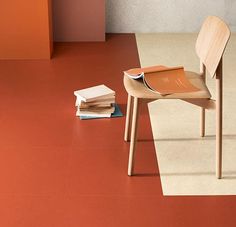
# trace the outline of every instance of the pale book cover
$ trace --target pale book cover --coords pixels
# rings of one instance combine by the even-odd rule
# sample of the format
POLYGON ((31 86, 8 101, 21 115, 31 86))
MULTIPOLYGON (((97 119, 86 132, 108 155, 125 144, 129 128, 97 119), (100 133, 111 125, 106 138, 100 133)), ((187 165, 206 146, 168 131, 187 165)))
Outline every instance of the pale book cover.
POLYGON ((98 109, 100 108, 93 108, 95 109, 91 108, 86 110, 82 110, 78 108, 76 114, 76 116, 88 116, 93 117, 91 116, 96 117, 111 117, 111 114, 114 113, 115 109, 114 105, 113 107, 98 109))
POLYGON ((85 104, 79 105, 79 107, 81 110, 95 108, 107 108, 112 106, 111 102, 110 104, 103 104, 91 105, 87 105, 85 104))
POLYGON ((88 88, 75 91, 74 90, 74 95, 78 98, 85 102, 88 102, 93 101, 100 98, 112 97, 115 96, 115 91, 114 91, 103 84, 98 86, 90 87, 88 88))
POLYGON ((76 116, 83 117, 87 117, 102 118, 110 118, 111 117, 111 113, 106 114, 102 114, 90 113, 82 113, 78 110, 77 109, 76 116))
POLYGON ((115 107, 113 106, 109 106, 111 107, 106 107, 102 108, 98 107, 91 107, 83 109, 79 108, 77 109, 82 113, 93 113, 100 114, 109 113, 113 113, 115 111, 115 107))
POLYGON ((93 101, 87 102, 82 101, 81 99, 77 97, 76 99, 75 106, 80 106, 80 107, 84 106, 88 106, 103 105, 110 105, 111 103, 115 103, 115 96, 111 96, 113 97, 101 98, 97 99, 93 101))

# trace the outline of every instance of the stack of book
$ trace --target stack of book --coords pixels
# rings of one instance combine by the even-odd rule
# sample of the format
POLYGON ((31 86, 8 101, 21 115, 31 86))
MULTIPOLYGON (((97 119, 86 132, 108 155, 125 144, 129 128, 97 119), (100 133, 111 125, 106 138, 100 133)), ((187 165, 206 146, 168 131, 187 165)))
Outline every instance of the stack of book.
POLYGON ((75 104, 77 108, 76 116, 78 116, 82 119, 93 118, 109 118, 115 110, 115 91, 111 90, 111 89, 104 85, 99 85, 97 86, 96 86, 80 90, 74 91, 74 95, 76 96, 76 104, 75 104))

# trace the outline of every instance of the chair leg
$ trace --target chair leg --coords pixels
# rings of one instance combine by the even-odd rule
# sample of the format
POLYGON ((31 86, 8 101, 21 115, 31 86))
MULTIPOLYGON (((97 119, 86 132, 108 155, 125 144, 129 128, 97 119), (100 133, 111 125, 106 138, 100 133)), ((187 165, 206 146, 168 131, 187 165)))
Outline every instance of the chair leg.
POLYGON ((126 115, 125 130, 124 139, 125 141, 129 141, 130 139, 130 127, 131 123, 132 111, 132 96, 128 94, 127 107, 126 115))
POLYGON ((205 108, 201 108, 200 119, 200 136, 203 137, 205 136, 205 108))
POLYGON ((219 180, 222 176, 222 80, 220 79, 216 79, 217 91, 216 97, 217 95, 216 102, 216 176, 219 180))
POLYGON ((222 89, 223 89, 222 82, 222 58, 221 59, 216 71, 216 176, 218 179, 222 178, 222 103, 223 99, 222 94, 223 94, 222 89))
POLYGON ((135 97, 134 98, 133 110, 132 123, 131 136, 130 149, 129 154, 128 171, 128 175, 131 176, 133 171, 134 162, 133 157, 134 159, 135 151, 136 139, 138 123, 139 105, 139 99, 135 97))
MULTIPOLYGON (((201 108, 200 121, 200 136, 203 137, 205 136, 205 108, 201 108)), ((200 72, 202 75, 202 77, 205 84, 206 82, 206 69, 205 65, 201 62, 200 63, 200 72)))

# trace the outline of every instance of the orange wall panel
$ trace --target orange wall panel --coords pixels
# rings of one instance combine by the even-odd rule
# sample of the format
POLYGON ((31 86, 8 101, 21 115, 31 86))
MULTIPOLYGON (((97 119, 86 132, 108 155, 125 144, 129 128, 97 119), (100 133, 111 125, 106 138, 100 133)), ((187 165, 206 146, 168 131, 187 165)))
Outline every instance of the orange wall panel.
POLYGON ((53 0, 53 21, 54 41, 67 41, 71 42, 76 41, 105 41, 105 0, 53 0))
POLYGON ((52 37, 50 20, 51 14, 50 10, 51 6, 51 0, 4 0, 1 2, 0 13, 0 59, 46 59, 50 58, 52 51, 52 37))

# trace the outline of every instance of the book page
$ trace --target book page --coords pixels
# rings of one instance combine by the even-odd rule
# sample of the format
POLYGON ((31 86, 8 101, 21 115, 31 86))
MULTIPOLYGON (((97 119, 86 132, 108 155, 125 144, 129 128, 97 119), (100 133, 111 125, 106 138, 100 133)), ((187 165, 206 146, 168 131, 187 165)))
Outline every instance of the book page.
POLYGON ((170 68, 160 65, 156 66, 153 66, 140 68, 136 68, 130 69, 126 71, 124 71, 125 74, 134 79, 136 79, 140 78, 146 73, 156 72, 161 71, 167 69, 168 69, 170 68))
POLYGON ((163 95, 171 94, 175 93, 179 93, 192 92, 199 91, 200 89, 191 84, 187 78, 186 79, 185 73, 183 68, 177 68, 173 69, 174 68, 157 72, 146 73, 144 79, 145 77, 145 82, 148 86, 151 89, 163 95))

